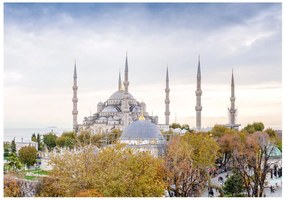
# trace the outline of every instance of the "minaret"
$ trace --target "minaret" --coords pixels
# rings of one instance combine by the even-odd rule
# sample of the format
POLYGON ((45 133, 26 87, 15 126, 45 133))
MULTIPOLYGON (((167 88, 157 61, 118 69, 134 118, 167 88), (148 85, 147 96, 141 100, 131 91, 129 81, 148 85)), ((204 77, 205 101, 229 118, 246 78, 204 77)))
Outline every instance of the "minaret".
POLYGON ((77 76, 76 65, 76 61, 74 67, 73 84, 73 96, 72 100, 73 104, 73 109, 72 113, 73 117, 73 128, 76 133, 77 133, 78 129, 77 116, 78 112, 77 107, 78 98, 77 97, 77 92, 78 88, 77 83, 77 76))
POLYGON ((122 101, 121 109, 123 113, 123 119, 122 117, 124 129, 125 128, 129 125, 130 122, 129 121, 129 116, 130 110, 128 100, 129 100, 128 93, 128 88, 129 84, 128 77, 128 64, 127 55, 126 57, 125 68, 124 87, 125 91, 123 100, 122 101))
POLYGON ((201 99, 202 92, 201 87, 201 78, 200 61, 200 55, 198 61, 197 79, 197 89, 195 93, 196 93, 196 108, 195 106, 196 114, 196 129, 199 130, 201 129, 201 110, 202 112, 201 99))
POLYGON ((118 89, 119 91, 124 90, 123 87, 121 79, 121 74, 119 71, 119 78, 118 85, 118 89))
POLYGON ((165 91, 166 95, 165 102, 165 124, 168 125, 169 125, 169 115, 170 117, 169 105, 170 101, 169 96, 170 89, 169 88, 169 80, 168 71, 168 67, 167 65, 166 78, 166 86, 165 91))
POLYGON ((232 71, 231 88, 231 95, 230 99, 231 103, 231 107, 229 109, 228 107, 229 115, 229 125, 232 129, 233 128, 237 127, 235 120, 236 115, 235 102, 235 89, 234 80, 233 69, 232 71))
POLYGON ((128 59, 126 54, 125 68, 125 71, 124 84, 125 93, 128 94, 128 88, 129 84, 128 77, 128 59))

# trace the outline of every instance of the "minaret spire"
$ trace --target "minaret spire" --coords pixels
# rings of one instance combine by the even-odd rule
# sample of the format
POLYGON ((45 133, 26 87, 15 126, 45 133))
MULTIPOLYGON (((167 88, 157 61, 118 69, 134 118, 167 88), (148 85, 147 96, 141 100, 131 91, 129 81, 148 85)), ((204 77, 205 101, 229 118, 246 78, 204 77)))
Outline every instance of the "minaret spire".
POLYGON ((195 93, 196 93, 196 108, 195 106, 196 114, 196 129, 199 130, 201 129, 201 110, 202 112, 201 99, 202 94, 201 85, 201 77, 200 60, 200 56, 199 54, 198 62, 197 79, 197 89, 195 93))
POLYGON ((73 83, 73 96, 72 100, 73 104, 73 109, 72 113, 73 117, 73 128, 76 133, 77 133, 78 129, 77 116, 78 112, 77 107, 78 98, 77 97, 77 92, 78 88, 77 83, 77 77, 76 62, 75 62, 74 66, 73 83))
POLYGON ((119 78, 118 85, 118 89, 119 91, 124 90, 123 87, 121 79, 121 74, 119 71, 119 78))
POLYGON ((128 88, 129 84, 128 77, 128 58, 126 54, 125 68, 125 71, 124 84, 125 93, 128 94, 128 88))
POLYGON ((170 102, 169 95, 170 90, 169 87, 169 79, 168 70, 168 66, 167 64, 166 77, 166 86, 165 91, 166 95, 165 102, 165 124, 168 125, 169 125, 169 118, 170 114, 169 107, 170 102))
POLYGON ((240 125, 241 124, 236 124, 236 115, 237 109, 235 109, 235 99, 236 101, 235 94, 235 90, 234 77, 233 70, 232 70, 231 87, 231 95, 230 99, 231 103, 231 107, 229 109, 228 107, 229 115, 229 127, 232 129, 238 129, 240 125))

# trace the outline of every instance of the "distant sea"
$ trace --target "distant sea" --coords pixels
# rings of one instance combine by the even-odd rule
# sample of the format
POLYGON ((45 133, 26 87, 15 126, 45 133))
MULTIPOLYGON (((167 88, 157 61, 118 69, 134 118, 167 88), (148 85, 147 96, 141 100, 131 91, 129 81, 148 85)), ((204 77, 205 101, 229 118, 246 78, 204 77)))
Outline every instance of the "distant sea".
POLYGON ((18 142, 22 141, 22 138, 24 142, 29 142, 31 141, 31 137, 33 133, 42 135, 52 132, 57 135, 59 136, 60 135, 65 131, 72 131, 72 129, 70 128, 62 128, 52 127, 49 127, 45 128, 4 128, 4 137, 3 141, 12 141, 15 137, 15 141, 18 142))

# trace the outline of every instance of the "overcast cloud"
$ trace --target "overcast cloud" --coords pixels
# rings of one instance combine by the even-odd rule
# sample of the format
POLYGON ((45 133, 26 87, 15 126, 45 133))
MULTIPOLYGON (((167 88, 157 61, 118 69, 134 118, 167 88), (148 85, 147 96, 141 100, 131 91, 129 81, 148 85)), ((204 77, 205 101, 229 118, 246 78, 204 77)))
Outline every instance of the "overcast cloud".
POLYGON ((229 104, 231 71, 234 70, 236 89, 236 104, 238 108, 238 121, 243 126, 254 121, 263 121, 268 127, 281 128, 281 22, 281 4, 258 3, 238 4, 231 3, 201 4, 187 3, 179 4, 101 4, 97 3, 57 4, 48 3, 36 4, 5 3, 4 8, 4 110, 4 126, 18 128, 55 126, 72 128, 72 75, 75 58, 77 62, 79 110, 78 122, 82 122, 83 117, 95 112, 97 104, 100 100, 105 101, 116 91, 119 69, 123 74, 126 51, 128 51, 130 91, 137 100, 146 102, 148 112, 159 116, 160 123, 164 123, 165 74, 166 66, 169 65, 170 81, 170 99, 171 121, 175 121, 175 112, 179 122, 195 126, 195 87, 198 55, 201 55, 202 85, 202 126, 212 126, 216 123, 227 123, 227 108, 229 104))

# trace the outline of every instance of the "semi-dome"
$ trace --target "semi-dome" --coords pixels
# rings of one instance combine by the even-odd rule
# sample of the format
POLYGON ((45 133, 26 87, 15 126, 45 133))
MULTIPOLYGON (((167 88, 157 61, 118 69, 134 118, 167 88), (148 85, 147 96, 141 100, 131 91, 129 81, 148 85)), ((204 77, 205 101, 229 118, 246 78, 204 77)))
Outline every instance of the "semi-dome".
POLYGON ((160 131, 156 125, 146 120, 139 120, 132 122, 129 126, 125 128, 120 139, 123 140, 142 139, 163 139, 163 137, 160 131))
POLYGON ((108 106, 101 111, 103 112, 118 112, 118 111, 115 107, 109 106, 108 106))
MULTIPOLYGON (((120 90, 112 94, 110 98, 108 99, 115 100, 122 100, 124 97, 124 92, 125 94, 124 90, 120 90)), ((134 98, 129 92, 128 95, 130 99, 134 99, 134 98)))

